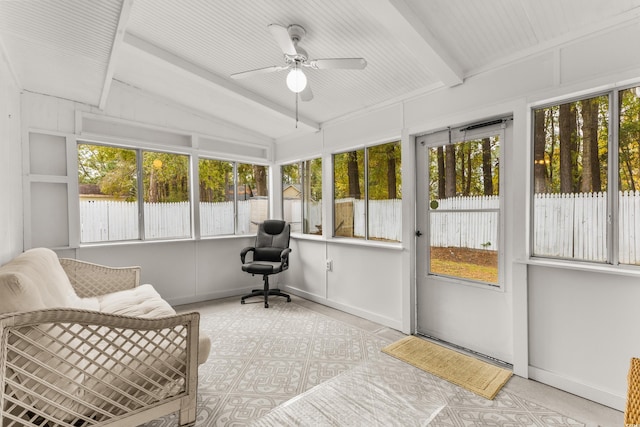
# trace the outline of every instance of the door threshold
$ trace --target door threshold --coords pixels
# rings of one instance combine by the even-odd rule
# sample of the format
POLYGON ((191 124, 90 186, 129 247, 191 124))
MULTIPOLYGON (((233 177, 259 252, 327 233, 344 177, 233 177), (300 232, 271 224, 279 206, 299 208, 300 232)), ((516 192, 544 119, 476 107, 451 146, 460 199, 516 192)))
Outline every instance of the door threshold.
POLYGON ((492 364, 506 369, 513 370, 513 365, 509 363, 493 357, 478 352, 449 342, 435 337, 417 332, 415 335, 419 337, 456 351, 460 352, 467 355, 487 362, 492 364))

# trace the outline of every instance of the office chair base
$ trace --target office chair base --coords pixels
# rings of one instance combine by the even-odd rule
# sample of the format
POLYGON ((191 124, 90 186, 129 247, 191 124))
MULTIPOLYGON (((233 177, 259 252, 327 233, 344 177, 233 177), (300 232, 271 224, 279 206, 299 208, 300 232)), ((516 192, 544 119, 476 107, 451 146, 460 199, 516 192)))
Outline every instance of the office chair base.
POLYGON ((280 291, 281 290, 276 288, 272 289, 269 289, 268 277, 266 276, 264 277, 265 283, 264 289, 253 289, 251 293, 241 297, 241 304, 245 304, 245 300, 252 297, 257 296, 264 296, 264 304, 265 308, 269 308, 268 299, 269 295, 281 296, 287 298, 287 302, 291 302, 291 297, 287 294, 280 291))
POLYGON ((250 294, 246 295, 241 298, 241 304, 245 304, 245 299, 250 298, 256 296, 264 296, 265 300, 264 304, 265 308, 269 308, 268 297, 270 295, 281 296, 287 298, 286 302, 291 302, 291 299, 289 295, 281 292, 279 289, 271 289, 265 294, 264 290, 260 290, 254 291, 250 294))

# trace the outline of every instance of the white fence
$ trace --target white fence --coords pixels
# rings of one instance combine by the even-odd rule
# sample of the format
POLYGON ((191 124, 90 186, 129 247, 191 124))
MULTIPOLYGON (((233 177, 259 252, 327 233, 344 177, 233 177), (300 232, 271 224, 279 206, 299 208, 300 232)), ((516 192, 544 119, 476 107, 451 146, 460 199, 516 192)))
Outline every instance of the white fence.
MULTIPOLYGON (((80 200, 81 242, 94 242, 138 239, 138 202, 109 201, 88 201, 80 200)), ((176 203, 144 203, 145 239, 187 237, 191 236, 191 215, 189 202, 180 202, 176 203)), ((211 203, 201 202, 200 207, 200 231, 202 236, 210 236, 228 234, 234 234, 234 215, 233 202, 211 203)), ((268 208, 268 199, 252 199, 238 202, 238 233, 242 234, 254 232, 257 224, 267 218, 268 208)))
MULTIPOLYGON (((607 256, 606 238, 607 220, 606 192, 571 194, 537 194, 534 198, 534 254, 598 261, 605 261, 607 256)), ((461 197, 439 200, 439 208, 430 210, 431 246, 447 246, 498 250, 499 199, 497 195, 484 197, 461 197), (489 212, 467 211, 474 209, 496 209, 489 212), (441 212, 448 209, 461 210, 461 212, 441 212)), ((81 242, 138 239, 138 221, 137 204, 133 202, 103 201, 80 201, 81 242)), ((179 203, 145 203, 145 234, 146 238, 187 237, 191 235, 189 202, 179 203)), ((620 192, 618 201, 619 221, 619 254, 621 264, 640 264, 640 192, 620 192)), ((369 238, 400 241, 402 233, 401 200, 369 200, 369 238)), ((201 236, 234 234, 233 203, 200 203, 201 236)), ((257 223, 267 218, 268 202, 265 198, 238 202, 238 234, 254 232, 257 223)), ((353 203, 351 213, 347 219, 352 227, 354 236, 361 237, 365 235, 364 200, 340 199, 334 203, 353 203)), ((286 200, 285 205, 285 218, 289 217, 293 230, 300 231, 301 213, 300 200, 286 200)), ((321 224, 321 202, 308 204, 307 215, 311 231, 321 224)))

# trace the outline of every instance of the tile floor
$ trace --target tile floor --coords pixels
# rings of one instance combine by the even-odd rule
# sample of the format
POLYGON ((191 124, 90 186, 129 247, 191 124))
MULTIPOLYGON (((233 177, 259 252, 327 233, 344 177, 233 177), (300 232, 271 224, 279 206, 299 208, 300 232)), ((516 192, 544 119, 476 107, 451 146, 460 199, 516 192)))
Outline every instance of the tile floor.
MULTIPOLYGON (((212 352, 206 364, 199 368, 199 409, 196 426, 374 426, 394 426, 426 425, 439 427, 470 426, 622 426, 622 413, 536 382, 513 376, 494 401, 488 401, 449 383, 381 353, 380 348, 403 337, 402 333, 352 315, 293 296, 290 304, 274 297, 268 310, 259 302, 241 305, 237 297, 178 307, 179 311, 198 310, 201 314, 201 330, 212 338, 212 352)), ((175 417, 169 416, 146 424, 145 427, 168 427, 177 425, 175 417)))

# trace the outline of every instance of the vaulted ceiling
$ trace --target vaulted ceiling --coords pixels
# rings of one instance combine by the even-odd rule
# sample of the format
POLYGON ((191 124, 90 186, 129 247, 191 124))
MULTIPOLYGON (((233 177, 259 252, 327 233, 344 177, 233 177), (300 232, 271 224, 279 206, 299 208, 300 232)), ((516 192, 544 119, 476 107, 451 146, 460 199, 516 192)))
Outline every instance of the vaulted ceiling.
POLYGON ((640 18, 640 0, 260 0, 34 0, 0 2, 0 47, 21 89, 105 108, 114 81, 140 89, 195 111, 247 128, 274 139, 316 130, 327 122, 355 112, 461 84, 471 76, 640 18), (304 69, 314 95, 312 101, 298 103, 299 125, 295 127, 296 96, 286 88, 286 71, 258 74, 242 79, 231 79, 231 74, 284 63, 283 53, 267 27, 274 23, 285 27, 296 23, 307 30, 300 44, 312 58, 365 57, 368 66, 363 70, 304 69))

